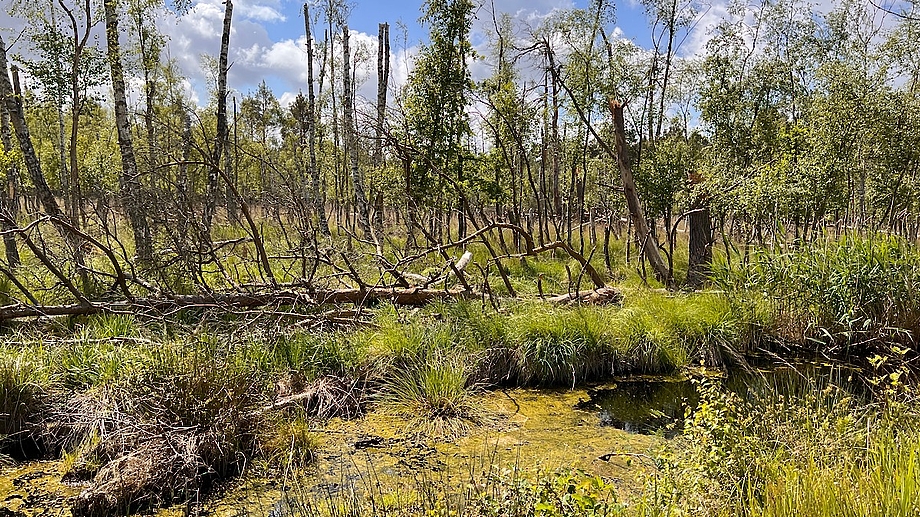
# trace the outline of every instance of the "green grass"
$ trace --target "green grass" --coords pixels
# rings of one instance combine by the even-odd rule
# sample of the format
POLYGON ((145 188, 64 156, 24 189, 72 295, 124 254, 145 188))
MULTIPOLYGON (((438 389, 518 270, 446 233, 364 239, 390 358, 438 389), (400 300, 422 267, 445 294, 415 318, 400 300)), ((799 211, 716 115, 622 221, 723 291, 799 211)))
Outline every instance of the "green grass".
POLYGON ((854 515, 870 517, 906 517, 920 514, 920 439, 916 436, 901 436, 897 432, 886 430, 870 435, 865 452, 856 462, 849 464, 836 463, 828 464, 812 460, 792 465, 777 465, 776 470, 765 483, 761 494, 751 494, 746 502, 752 514, 768 517, 802 516, 809 517, 840 517, 854 515))
MULTIPOLYGON (((287 472, 309 465, 319 448, 315 422, 298 407, 267 414, 259 413, 274 398, 278 382, 297 374, 304 382, 327 375, 360 379, 378 410, 402 417, 410 435, 418 439, 458 437, 491 418, 476 405, 476 391, 495 385, 567 386, 634 373, 670 373, 700 362, 722 365, 757 340, 765 324, 750 313, 736 312, 733 298, 713 293, 675 294, 644 289, 625 289, 623 306, 554 306, 538 301, 507 303, 500 312, 478 301, 445 302, 414 310, 383 305, 374 310, 372 323, 362 329, 312 332, 274 324, 239 334, 237 320, 149 326, 133 318, 110 316, 89 319, 74 331, 20 327, 0 349, 0 392, 7 435, 29 426, 53 401, 93 417, 64 441, 65 458, 73 470, 96 471, 120 451, 110 448, 112 422, 125 422, 154 433, 175 429, 195 430, 200 463, 221 476, 238 472, 243 462, 258 457, 287 472)), ((916 515, 920 466, 920 427, 912 387, 880 370, 877 390, 886 395, 872 405, 848 396, 832 385, 803 385, 790 397, 780 397, 767 386, 745 401, 710 383, 701 384, 702 402, 668 450, 651 455, 656 467, 644 491, 623 504, 606 488, 610 482, 589 475, 557 473, 535 479, 475 478, 463 494, 442 486, 426 486, 425 490, 439 490, 443 497, 428 500, 430 511, 474 515, 592 515, 593 503, 609 515, 679 515, 682 508, 698 508, 703 515, 916 515)), ((415 492, 402 501, 387 500, 410 516, 426 495, 415 492)), ((340 504, 380 504, 359 498, 340 504)))
POLYGON ((917 424, 917 393, 910 389, 884 402, 868 402, 857 399, 833 385, 812 382, 796 395, 784 396, 766 386, 745 399, 726 391, 713 381, 703 380, 700 385, 701 403, 687 420, 683 434, 655 458, 658 471, 649 478, 646 489, 634 506, 640 515, 680 515, 680 508, 694 508, 702 515, 781 516, 803 515, 817 517, 916 515, 920 508, 920 496, 917 492, 920 476, 920 428, 917 424))
POLYGON ((464 435, 471 426, 479 423, 483 415, 471 398, 477 388, 470 383, 470 374, 467 356, 440 353, 429 357, 420 363, 404 365, 390 373, 390 378, 384 382, 384 387, 380 397, 381 404, 385 409, 406 417, 408 421, 406 428, 412 434, 422 437, 450 437, 464 435))
POLYGON ((261 453, 271 465, 280 466, 288 475, 293 470, 302 469, 315 460, 318 448, 322 442, 320 435, 313 430, 313 424, 307 416, 302 414, 298 414, 292 418, 285 416, 277 418, 266 425, 259 438, 261 453))
POLYGON ((81 337, 86 340, 100 340, 116 338, 136 338, 141 336, 141 328, 135 316, 130 314, 96 314, 88 317, 86 322, 81 329, 81 337))
POLYGON ((747 262, 736 262, 731 268, 721 261, 714 266, 713 277, 739 312, 766 313, 773 334, 783 341, 820 350, 825 353, 868 357, 875 353, 887 354, 892 344, 916 348, 916 337, 920 327, 920 255, 915 245, 893 237, 878 235, 865 238, 857 237, 828 240, 778 251, 761 250, 754 252, 747 262))
POLYGON ((40 423, 43 413, 48 411, 48 391, 50 382, 46 371, 40 363, 26 356, 18 356, 4 349, 0 355, 0 443, 6 442, 7 437, 17 440, 38 430, 32 428, 40 423))

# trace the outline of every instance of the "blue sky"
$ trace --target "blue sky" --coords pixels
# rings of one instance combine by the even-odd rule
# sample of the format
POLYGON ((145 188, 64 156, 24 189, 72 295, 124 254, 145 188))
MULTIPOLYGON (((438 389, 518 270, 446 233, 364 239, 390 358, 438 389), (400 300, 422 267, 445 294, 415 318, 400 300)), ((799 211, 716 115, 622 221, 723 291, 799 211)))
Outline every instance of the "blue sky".
MULTIPOLYGON (((283 102, 291 100, 299 90, 305 88, 306 72, 302 2, 289 0, 235 0, 230 56, 231 66, 229 81, 232 92, 238 96, 253 91, 263 79, 283 102)), ((427 40, 428 30, 419 24, 422 0, 393 0, 389 1, 353 0, 349 23, 352 33, 352 49, 363 49, 366 58, 358 62, 359 95, 371 97, 376 87, 376 38, 379 22, 389 22, 393 63, 391 84, 401 84, 408 73, 407 67, 419 44, 427 40), (399 24, 406 27, 405 40, 399 24)), ((205 55, 215 56, 218 51, 223 15, 223 0, 194 0, 188 12, 179 17, 165 12, 159 19, 160 30, 169 37, 168 56, 176 61, 181 71, 189 80, 187 88, 191 100, 200 104, 207 103, 207 75, 203 67, 205 55)), ((485 28, 490 27, 492 6, 499 12, 507 12, 519 21, 534 24, 553 10, 587 6, 589 0, 486 0, 478 12, 472 39, 484 54, 485 28)), ((650 45, 650 29, 643 10, 634 0, 624 0, 616 3, 617 36, 632 40, 644 48, 650 45)), ((705 40, 705 26, 724 12, 724 0, 710 0, 717 3, 701 9, 701 24, 686 45, 686 52, 694 52, 705 40)), ((0 32, 8 42, 15 39, 25 22, 2 13, 0 17, 0 32)), ((28 52, 21 39, 11 53, 28 52)), ((322 27, 314 27, 314 38, 322 39, 322 27)), ((482 63, 477 73, 484 73, 488 67, 482 63)), ((321 0, 310 0, 315 5, 321 0)))
MULTIPOLYGON (((285 0, 236 0, 235 5, 231 58, 237 70, 231 69, 231 85, 244 92, 254 89, 263 78, 278 96, 287 100, 301 87, 305 78, 305 53, 303 43, 303 26, 302 3, 285 0)), ((375 46, 379 22, 389 22, 394 65, 393 80, 398 84, 405 79, 406 69, 399 65, 406 61, 403 51, 411 55, 428 39, 428 29, 419 24, 422 0, 399 0, 387 2, 360 0, 353 2, 348 24, 353 32, 353 45, 365 45, 373 57, 376 53, 375 46)), ((199 49, 203 52, 216 53, 222 8, 218 0, 198 0, 192 10, 166 31, 171 34, 173 55, 179 59, 185 72, 191 77, 197 77, 194 63, 198 56, 186 49, 199 49)), ((508 13, 520 20, 536 20, 556 9, 588 6, 586 0, 494 0, 495 11, 508 13)), ((649 30, 642 7, 626 1, 617 5, 617 25, 625 36, 644 46, 649 44, 649 30)), ((484 44, 484 29, 491 26, 492 3, 487 1, 478 11, 472 39, 475 45, 484 44)), ((358 73, 360 82, 362 77, 369 97, 374 87, 376 70, 372 56, 358 73)), ((314 38, 322 39, 322 27, 314 27, 314 38)), ((199 81, 195 79, 197 93, 202 94, 199 81)))

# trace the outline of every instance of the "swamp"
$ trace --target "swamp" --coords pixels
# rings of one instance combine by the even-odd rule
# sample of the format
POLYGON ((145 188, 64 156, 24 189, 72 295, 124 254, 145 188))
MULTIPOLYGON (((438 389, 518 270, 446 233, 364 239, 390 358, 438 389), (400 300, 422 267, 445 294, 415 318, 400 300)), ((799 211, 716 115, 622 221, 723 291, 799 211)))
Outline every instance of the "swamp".
POLYGON ((0 517, 208 516, 323 517, 679 517, 879 517, 920 515, 920 49, 920 7, 915 0, 836 0, 819 5, 793 0, 486 1, 440 0, 378 2, 242 0, 13 0, 0 17, 0 517))

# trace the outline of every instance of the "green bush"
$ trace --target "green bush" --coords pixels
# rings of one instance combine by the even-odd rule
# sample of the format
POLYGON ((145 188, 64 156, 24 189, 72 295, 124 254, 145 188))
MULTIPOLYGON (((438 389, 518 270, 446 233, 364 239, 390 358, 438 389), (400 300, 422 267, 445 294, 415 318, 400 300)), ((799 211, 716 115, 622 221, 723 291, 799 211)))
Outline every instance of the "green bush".
POLYGON ((470 364, 466 356, 458 354, 438 353, 420 362, 404 365, 391 373, 391 378, 386 381, 380 397, 383 407, 409 418, 408 427, 415 435, 449 437, 465 434, 471 425, 479 422, 481 413, 472 397, 476 387, 470 385, 470 364))

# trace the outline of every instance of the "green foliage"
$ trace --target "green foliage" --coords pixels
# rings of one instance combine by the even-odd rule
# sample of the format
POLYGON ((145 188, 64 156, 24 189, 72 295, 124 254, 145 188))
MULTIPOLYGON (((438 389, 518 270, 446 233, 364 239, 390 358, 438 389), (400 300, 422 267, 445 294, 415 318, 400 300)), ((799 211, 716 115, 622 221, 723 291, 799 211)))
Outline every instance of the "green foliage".
POLYGON ((693 515, 800 515, 817 516, 872 515, 909 515, 917 511, 920 500, 913 491, 920 479, 917 463, 920 449, 920 433, 915 421, 915 393, 902 394, 896 403, 869 406, 834 385, 807 380, 800 390, 785 395, 766 385, 742 399, 708 379, 698 379, 700 403, 685 421, 684 434, 655 459, 657 474, 649 480, 644 493, 634 506, 643 515, 679 515, 682 508, 694 508, 693 515))
POLYGON ((534 508, 534 515, 542 517, 562 517, 573 516, 596 517, 614 515, 620 512, 624 507, 617 504, 616 493, 613 484, 597 476, 590 475, 584 472, 571 471, 559 473, 542 481, 534 508))
POLYGON ((438 173, 454 176, 462 183, 464 179, 464 161, 469 159, 465 150, 465 140, 470 131, 469 117, 466 111, 473 85, 468 62, 474 55, 469 38, 474 16, 475 4, 470 0, 426 0, 421 21, 430 27, 431 44, 422 47, 403 94, 409 137, 424 155, 414 164, 408 188, 415 201, 433 200, 433 193, 448 187, 438 173))
POLYGON ((915 247, 897 238, 881 236, 844 238, 791 248, 782 253, 763 251, 755 252, 748 261, 733 268, 717 267, 714 271, 714 281, 724 288, 729 298, 738 306, 758 303, 752 297, 759 295, 768 305, 778 333, 788 339, 811 339, 830 352, 858 351, 867 348, 884 348, 890 344, 909 342, 919 329, 917 324, 920 313, 916 303, 920 289, 920 256, 915 247))
POLYGON ((47 411, 49 380, 47 371, 38 363, 32 359, 17 355, 4 349, 0 354, 0 442, 5 442, 8 437, 18 440, 23 438, 19 433, 29 433, 33 431, 31 427, 39 423, 43 411, 47 411))
POLYGON ((462 515, 489 517, 507 516, 522 517, 531 515, 539 517, 594 517, 622 515, 625 506, 618 503, 614 485, 607 480, 578 470, 562 470, 551 473, 541 473, 534 481, 525 477, 516 469, 494 470, 487 478, 473 486, 476 493, 474 511, 463 512, 462 515))
MULTIPOLYGON (((22 60, 31 77, 36 78, 38 87, 44 99, 62 107, 66 102, 73 102, 72 81, 76 81, 80 97, 97 95, 97 91, 107 80, 107 63, 104 53, 98 46, 91 44, 82 49, 78 69, 73 69, 75 47, 74 34, 67 34, 50 20, 46 19, 42 16, 33 18, 34 25, 28 27, 34 53, 44 59, 22 60)), ((77 16, 83 16, 78 10, 77 16)))

